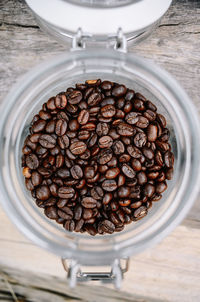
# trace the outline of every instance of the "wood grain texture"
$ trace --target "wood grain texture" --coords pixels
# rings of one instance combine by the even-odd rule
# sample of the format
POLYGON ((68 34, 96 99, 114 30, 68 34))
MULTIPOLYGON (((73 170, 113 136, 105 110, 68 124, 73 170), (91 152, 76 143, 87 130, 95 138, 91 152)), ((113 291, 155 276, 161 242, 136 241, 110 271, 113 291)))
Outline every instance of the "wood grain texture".
MULTIPOLYGON (((132 258, 130 270, 126 275, 122 290, 134 294, 132 299, 140 299, 140 301, 164 301, 199 302, 200 297, 200 198, 199 198, 183 223, 169 236, 160 244, 132 258)), ((147 40, 129 50, 144 57, 153 60, 172 74, 182 84, 200 112, 200 103, 199 99, 200 83, 200 0, 174 0, 172 6, 162 20, 160 25, 147 40)), ((60 45, 40 30, 23 0, 0 0, 0 102, 12 86, 27 70, 46 59, 65 52, 71 45, 60 45)), ((15 268, 20 268, 39 273, 51 274, 61 278, 65 275, 59 259, 55 256, 35 246, 21 235, 0 208, 0 263, 15 268)), ((50 301, 48 296, 42 300, 37 296, 33 299, 34 294, 28 301, 50 301)), ((87 296, 82 295, 82 301, 111 301, 103 296, 101 300, 87 300, 87 296)), ((14 278, 18 278, 15 271, 4 268, 4 272, 8 272, 9 278, 13 274, 14 278)), ((14 282, 15 290, 20 290, 23 296, 23 289, 14 282)), ((97 287, 93 287, 94 293, 99 292, 97 287)), ((2 278, 0 278, 0 289, 3 285, 2 278)), ((61 291, 68 292, 63 286, 61 291)), ((102 288, 98 288, 102 292, 102 288)))

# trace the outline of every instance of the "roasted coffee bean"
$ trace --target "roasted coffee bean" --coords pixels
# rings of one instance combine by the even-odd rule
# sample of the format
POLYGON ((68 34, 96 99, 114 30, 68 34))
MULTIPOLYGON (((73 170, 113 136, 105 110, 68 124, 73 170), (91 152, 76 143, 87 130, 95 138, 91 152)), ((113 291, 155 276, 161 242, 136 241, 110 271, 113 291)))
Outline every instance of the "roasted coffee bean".
POLYGON ((153 153, 152 149, 145 147, 144 148, 143 146, 142 151, 144 155, 147 159, 152 160, 154 157, 154 151, 153 153))
POLYGON ((106 180, 102 183, 102 187, 105 191, 110 192, 115 191, 117 188, 117 184, 115 180, 111 179, 107 180, 106 180))
POLYGON ((129 196, 130 192, 130 187, 122 186, 118 189, 118 194, 119 198, 125 198, 129 196))
POLYGON ((43 185, 42 185, 36 189, 36 197, 41 200, 47 200, 50 196, 50 191, 48 187, 49 186, 43 185))
POLYGON ((171 169, 167 169, 165 173, 166 177, 166 179, 171 180, 173 176, 173 168, 169 168, 171 169))
POLYGON ((36 155, 32 153, 32 154, 27 155, 26 158, 26 165, 31 169, 37 169, 39 165, 39 161, 36 155))
POLYGON ((97 187, 93 187, 91 190, 91 196, 96 200, 101 200, 103 197, 104 193, 101 187, 99 186, 95 186, 97 187))
POLYGON ((131 163, 133 170, 137 172, 141 170, 142 168, 141 162, 139 160, 134 158, 135 159, 132 159, 131 163))
POLYGON ((161 194, 162 193, 167 189, 167 185, 166 182, 161 182, 157 184, 156 187, 156 193, 157 193, 161 194))
POLYGON ((164 154, 164 162, 167 168, 172 168, 174 164, 174 156, 172 152, 168 151, 164 154))
POLYGON ((101 113, 103 117, 108 118, 113 117, 115 115, 116 111, 115 107, 113 106, 115 105, 107 105, 101 108, 101 113))
POLYGON ((67 103, 67 99, 65 95, 66 94, 58 94, 55 99, 55 104, 56 108, 60 109, 64 109, 66 107, 67 103))
POLYGON ((112 90, 112 95, 115 97, 120 97, 126 94, 127 88, 126 89, 125 85, 119 85, 115 86, 112 90))
POLYGON ((56 141, 54 137, 50 135, 46 134, 42 134, 39 139, 39 143, 40 143, 42 147, 49 149, 50 148, 54 148, 56 144, 56 141))
POLYGON ((133 105, 135 110, 140 111, 144 111, 145 110, 145 106, 143 101, 139 99, 134 99, 133 105))
POLYGON ((84 208, 91 209, 96 207, 97 203, 96 199, 95 199, 91 197, 84 197, 81 202, 81 203, 84 208))
POLYGON ((63 225, 66 230, 72 232, 75 230, 75 224, 74 220, 68 220, 63 224, 65 225, 63 225))
POLYGON ((157 137, 157 126, 152 124, 148 126, 147 129, 147 137, 149 142, 153 142, 156 141, 157 137))
POLYGON ((134 133, 134 129, 131 125, 124 123, 123 124, 122 122, 118 124, 117 129, 118 134, 122 135, 123 136, 132 136, 134 133))
POLYGON ((41 174, 36 171, 33 171, 32 175, 31 173, 31 179, 33 186, 37 186, 41 184, 42 180, 42 178, 41 174))
POLYGON ((58 136, 62 136, 66 133, 67 127, 67 122, 64 120, 60 120, 62 119, 58 120, 57 120, 55 128, 55 132, 58 136))
POLYGON ((143 114, 145 118, 147 118, 150 122, 155 121, 156 117, 156 113, 154 111, 147 109, 149 110, 146 110, 143 114))
POLYGON ((70 170, 71 174, 74 179, 81 179, 83 177, 83 173, 82 168, 78 165, 74 165, 70 170))
POLYGON ((75 155, 80 155, 84 153, 86 151, 87 147, 85 143, 81 141, 78 141, 70 145, 70 151, 75 155))
POLYGON ((162 127, 165 128, 166 126, 166 121, 165 117, 161 114, 157 114, 157 120, 162 127))
POLYGON ((125 225, 143 218, 154 201, 159 201, 167 187, 166 179, 171 179, 173 174, 174 158, 169 141, 170 134, 166 126, 166 120, 164 116, 158 113, 156 106, 139 93, 129 89, 123 85, 97 79, 92 79, 68 88, 43 104, 41 110, 34 116, 29 129, 29 134, 26 138, 22 150, 22 165, 26 188, 31 191, 31 195, 36 201, 37 206, 43 208, 46 216, 60 224, 68 231, 87 232, 91 235, 112 233, 122 231, 125 225))
POLYGON ((75 192, 75 190, 73 188, 69 187, 60 187, 58 190, 58 196, 61 198, 67 198, 65 199, 72 198, 74 196, 75 192))
POLYGON ((82 95, 81 91, 77 90, 73 90, 72 92, 67 93, 67 99, 70 104, 74 105, 80 103, 80 102, 82 99, 82 95))
POLYGON ((48 206, 50 207, 46 207, 44 211, 45 214, 48 218, 53 219, 57 219, 58 217, 57 210, 55 206, 48 206))
POLYGON ((134 211, 134 217, 138 220, 142 218, 147 215, 148 210, 147 209, 145 206, 142 206, 140 207, 134 211))
POLYGON ((146 118, 142 116, 140 116, 139 115, 138 120, 136 124, 136 126, 143 129, 143 128, 147 128, 149 124, 149 120, 146 118))
POLYGON ((117 168, 112 168, 107 170, 105 176, 107 179, 113 179, 117 177, 120 172, 120 169, 116 167, 117 168))
POLYGON ((138 184, 140 185, 144 185, 147 181, 147 177, 145 173, 145 172, 142 171, 137 174, 138 184))
POLYGON ((134 137, 134 143, 136 147, 141 148, 144 146, 145 146, 145 145, 147 141, 147 137, 145 133, 137 133, 134 137))
POLYGON ((128 164, 124 163, 122 166, 122 171, 126 177, 130 178, 134 178, 136 174, 135 172, 128 164))
POLYGON ((139 118, 139 114, 136 112, 131 112, 127 114, 125 118, 125 119, 127 123, 133 125, 131 124, 136 124, 138 122, 139 118))
POLYGON ((109 136, 102 136, 99 140, 99 147, 102 148, 109 148, 111 147, 113 143, 113 139, 109 136))
POLYGON ((111 90, 112 86, 113 86, 112 82, 108 81, 104 81, 101 83, 101 87, 102 89, 108 91, 106 90, 111 90))
POLYGON ((144 188, 144 194, 148 197, 152 197, 152 196, 155 192, 155 186, 151 185, 153 184, 147 183, 144 188))
POLYGON ((88 97, 88 101, 87 101, 89 106, 95 106, 99 104, 102 99, 101 95, 100 93, 96 93, 96 92, 92 94, 88 97))
POLYGON ((33 125, 32 128, 31 128, 34 133, 36 133, 40 132, 44 130, 46 125, 46 121, 44 120, 40 120, 36 121, 33 125))
POLYGON ((132 146, 134 145, 129 145, 127 148, 127 150, 131 157, 136 158, 140 158, 142 155, 141 151, 136 147, 132 146))
POLYGON ((115 225, 110 221, 109 220, 105 220, 101 222, 98 227, 101 228, 102 231, 106 233, 112 234, 113 233, 115 229, 115 225))

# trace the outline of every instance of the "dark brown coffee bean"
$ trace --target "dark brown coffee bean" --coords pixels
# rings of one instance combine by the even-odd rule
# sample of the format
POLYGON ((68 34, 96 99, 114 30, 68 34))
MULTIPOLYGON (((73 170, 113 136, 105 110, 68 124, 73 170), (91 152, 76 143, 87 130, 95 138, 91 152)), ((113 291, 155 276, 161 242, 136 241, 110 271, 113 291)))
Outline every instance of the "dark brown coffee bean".
POLYGON ((122 186, 118 189, 118 194, 119 198, 125 198, 129 196, 130 192, 130 187, 122 186))
POLYGON ((140 161, 139 160, 134 158, 135 159, 132 159, 131 163, 133 170, 137 172, 141 170, 142 166, 140 161))
POLYGON ((159 137, 159 140, 163 142, 167 142, 169 140, 170 134, 169 130, 166 128, 165 128, 162 133, 159 137))
POLYGON ((134 143, 136 147, 141 148, 144 146, 145 146, 146 142, 147 142, 147 138, 145 133, 137 133, 134 137, 134 143))
POLYGON ((109 204, 113 197, 112 193, 106 193, 103 198, 103 204, 105 205, 109 204))
POLYGON ((113 143, 113 139, 109 136, 102 136, 99 140, 99 147, 102 148, 109 148, 111 147, 113 143))
POLYGON ((99 104, 101 102, 102 98, 100 93, 95 93, 97 92, 93 93, 89 96, 88 101, 87 101, 89 106, 95 106, 99 104))
POLYGON ((115 86, 112 90, 112 95, 115 97, 120 97, 126 94, 127 88, 123 85, 119 85, 115 86))
POLYGON ((133 158, 137 158, 137 159, 141 157, 142 155, 141 151, 136 147, 135 147, 131 145, 130 144, 127 148, 127 150, 131 157, 132 155, 133 158))
POLYGON ((60 198, 57 203, 57 207, 60 208, 61 208, 65 207, 69 200, 70 199, 64 199, 60 198))
POLYGON ((34 190, 34 186, 33 186, 31 178, 26 178, 25 181, 26 188, 30 191, 33 191, 34 190))
POLYGON ((103 117, 108 118, 113 117, 115 115, 116 111, 115 107, 113 106, 115 105, 107 105, 101 108, 101 113, 103 117))
POLYGON ((67 93, 67 99, 70 104, 74 105, 80 103, 80 102, 82 99, 82 95, 81 91, 77 90, 73 90, 72 92, 67 93))
POLYGON ((100 186, 96 186, 92 188, 91 191, 91 196, 96 200, 101 200, 103 197, 104 193, 101 187, 100 186))
POLYGON ((124 154, 119 157, 119 162, 122 163, 126 163, 130 161, 131 157, 131 156, 127 154, 124 154))
POLYGON ((143 128, 147 128, 149 124, 149 120, 146 118, 142 116, 140 116, 139 115, 138 120, 136 124, 136 126, 143 129, 143 128))
POLYGON ((34 154, 29 154, 31 155, 27 155, 26 158, 26 164, 30 169, 34 169, 38 168, 39 164, 39 162, 38 157, 34 154))
POLYGON ((173 168, 168 168, 170 169, 166 169, 165 176, 166 174, 166 179, 171 180, 173 177, 173 168))
POLYGON ((35 122, 32 127, 32 131, 35 133, 36 133, 40 132, 44 130, 46 126, 46 121, 44 120, 39 120, 35 122))
POLYGON ((66 94, 58 94, 55 99, 55 106, 59 109, 64 109, 66 107, 67 103, 67 99, 65 95, 66 94))
POLYGON ((112 168, 108 170, 107 171, 105 175, 106 178, 109 179, 113 179, 117 177, 120 172, 120 169, 116 167, 117 168, 112 168))
POLYGON ((154 153, 150 148, 144 147, 143 146, 142 151, 144 155, 147 159, 152 160, 154 157, 154 153))
POLYGON ((58 136, 62 136, 66 133, 67 127, 67 122, 64 120, 57 120, 55 128, 55 132, 58 136))
POLYGON ((111 179, 110 180, 106 180, 102 183, 102 187, 105 191, 110 192, 111 192, 117 189, 117 184, 115 180, 111 179))
POLYGON ((155 192, 155 186, 151 185, 153 184, 147 183, 144 188, 144 194, 148 197, 152 197, 152 196, 155 192))
POLYGON ((156 193, 152 196, 151 201, 155 202, 159 201, 162 197, 162 196, 163 195, 156 193))
POLYGON ((140 185, 144 185, 147 181, 147 177, 145 173, 145 172, 142 171, 137 174, 138 184, 140 185))
POLYGON ((48 122, 45 129, 47 133, 54 133, 55 127, 55 122, 56 121, 52 120, 48 122))
POLYGON ((169 144, 165 142, 162 142, 158 140, 155 142, 157 147, 161 152, 165 152, 169 150, 169 144))
POLYGON ((161 114, 157 114, 157 120, 160 125, 164 128, 166 127, 166 121, 165 117, 161 114))
POLYGON ((149 110, 146 110, 143 114, 145 118, 147 118, 150 122, 155 121, 156 117, 156 113, 154 111, 147 109, 149 110))
POLYGON ((117 109, 116 112, 115 117, 121 119, 123 119, 125 115, 124 111, 117 109))
POLYGON ((157 111, 157 107, 150 101, 147 101, 146 104, 147 108, 155 112, 157 111))
POLYGON ((115 229, 115 225, 110 221, 109 220, 105 220, 99 223, 99 229, 100 227, 102 231, 106 233, 111 234, 113 233, 115 229))
POLYGON ((125 180, 126 180, 124 175, 120 174, 118 177, 118 187, 123 186, 125 184, 125 180))
POLYGON ((83 172, 80 166, 78 165, 74 165, 70 170, 71 174, 74 179, 81 179, 83 176, 83 172))
POLYGON ((97 233, 97 231, 94 226, 90 225, 91 224, 86 224, 84 227, 85 231, 89 233, 90 235, 95 236, 97 233))
POLYGON ((118 124, 117 129, 118 134, 122 135, 123 136, 132 136, 134 133, 134 129, 131 125, 124 123, 123 124, 122 122, 118 124))
POLYGON ((48 187, 49 186, 43 185, 42 185, 36 189, 36 197, 41 200, 47 200, 50 196, 50 191, 48 187))
POLYGON ((41 173, 40 175, 37 171, 33 171, 32 176, 31 174, 31 179, 33 186, 37 186, 41 184, 42 180, 42 178, 41 173))
POLYGON ((98 160, 97 158, 99 164, 104 165, 110 161, 113 155, 112 151, 110 149, 107 149, 103 150, 99 153, 98 158, 98 160))
POLYGON ((53 97, 49 99, 47 103, 47 108, 50 110, 55 110, 56 108, 55 101, 55 97, 53 97))
POLYGON ((135 172, 128 164, 124 163, 122 166, 122 171, 126 177, 130 178, 134 178, 136 174, 135 172))
POLYGON ((142 206, 140 207, 134 211, 134 217, 138 220, 142 218, 147 215, 148 210, 147 209, 145 206, 142 206))
POLYGON ((77 155, 81 155, 82 154, 86 151, 87 147, 85 143, 81 141, 78 141, 70 145, 70 150, 73 154, 77 155))
POLYGON ((163 182, 165 179, 166 178, 165 175, 164 171, 163 171, 159 173, 159 175, 156 180, 158 182, 163 182))
MULTIPOLYGON (((29 146, 24 146, 22 150, 23 154, 27 155, 31 153, 32 152, 31 148, 27 147, 29 146)), ((37 149, 36 152, 37 154, 37 149)))
POLYGON ((139 118, 139 114, 136 112, 131 112, 127 114, 125 118, 125 119, 127 123, 133 125, 131 124, 136 124, 138 122, 139 118))
POLYGON ((155 160, 158 165, 161 166, 163 165, 163 161, 161 152, 160 151, 156 151, 155 156, 155 160))
POLYGON ((42 134, 39 139, 39 143, 40 143, 42 147, 49 149, 50 148, 54 148, 56 144, 56 142, 55 138, 54 138, 50 135, 46 134, 42 134))
POLYGON ((72 232, 75 230, 75 224, 74 220, 68 220, 63 224, 65 225, 63 225, 66 230, 72 232))
POLYGON ((113 147, 112 145, 114 153, 117 155, 124 153, 125 150, 124 145, 120 140, 116 140, 115 142, 114 140, 113 147))
POLYGON ((84 197, 81 202, 81 203, 84 208, 91 209, 96 207, 97 203, 97 202, 94 198, 90 197, 84 197))
POLYGON ((104 81, 101 83, 101 87, 102 89, 108 91, 106 90, 111 90, 111 89, 113 85, 110 81, 104 81))
POLYGON ((157 126, 152 124, 148 126, 147 129, 147 135, 148 141, 152 142, 156 141, 157 137, 157 126))
POLYGON ((161 182, 157 184, 156 187, 156 193, 157 193, 161 194, 162 193, 167 189, 167 185, 166 182, 161 182))
POLYGON ((61 198, 67 198, 65 199, 72 198, 74 196, 75 192, 75 190, 73 188, 69 187, 60 187, 58 190, 58 196, 61 198))
POLYGON ((103 136, 107 135, 109 131, 109 127, 108 127, 107 123, 98 123, 97 126, 96 131, 99 136, 103 136))
POLYGON ((135 110, 140 111, 144 111, 145 110, 145 106, 143 101, 139 99, 134 99, 133 105, 135 110))
POLYGON ((37 143, 39 141, 40 133, 35 133, 31 135, 30 138, 29 138, 32 143, 37 143))
POLYGON ((82 125, 87 124, 87 123, 89 119, 89 112, 87 110, 83 109, 79 114, 78 119, 77 119, 80 125, 81 124, 82 125))
POLYGON ((153 172, 148 173, 148 179, 152 180, 156 179, 159 175, 159 172, 155 171, 153 172))
POLYGON ((172 152, 168 151, 164 154, 164 161, 167 168, 172 168, 174 164, 174 156, 172 152))
POLYGON ((48 206, 50 207, 46 207, 44 211, 45 214, 48 218, 53 219, 57 219, 58 217, 57 211, 56 207, 52 206, 48 206))

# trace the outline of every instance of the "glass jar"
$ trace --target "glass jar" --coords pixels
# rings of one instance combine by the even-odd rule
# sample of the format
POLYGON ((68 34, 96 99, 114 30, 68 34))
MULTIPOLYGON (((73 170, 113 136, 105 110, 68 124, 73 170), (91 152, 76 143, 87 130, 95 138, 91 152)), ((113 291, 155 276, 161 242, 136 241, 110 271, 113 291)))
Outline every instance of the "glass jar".
POLYGON ((200 171, 200 128, 197 113, 190 99, 176 81, 166 72, 154 64, 140 57, 126 52, 112 49, 86 48, 85 50, 77 48, 48 61, 34 68, 24 76, 19 83, 15 85, 1 106, 0 133, 1 144, 0 149, 1 154, 0 161, 0 188, 1 202, 9 217, 24 234, 38 245, 63 258, 72 260, 69 270, 70 284, 74 286, 77 278, 81 280, 88 280, 88 276, 80 272, 80 265, 112 265, 112 273, 90 275, 91 279, 110 279, 119 288, 123 273, 119 260, 140 252, 158 242, 177 226, 185 216, 191 207, 199 191, 200 171), (24 140, 27 135, 32 118, 40 109, 42 104, 50 97, 79 82, 94 78, 107 79, 124 84, 133 89, 140 92, 155 103, 159 112, 166 116, 168 127, 171 133, 170 141, 175 157, 174 177, 168 184, 168 188, 159 202, 154 204, 146 217, 141 220, 127 225, 122 232, 102 236, 98 235, 94 237, 86 234, 72 233, 65 231, 62 226, 48 219, 36 205, 24 184, 21 165, 21 151, 24 140))

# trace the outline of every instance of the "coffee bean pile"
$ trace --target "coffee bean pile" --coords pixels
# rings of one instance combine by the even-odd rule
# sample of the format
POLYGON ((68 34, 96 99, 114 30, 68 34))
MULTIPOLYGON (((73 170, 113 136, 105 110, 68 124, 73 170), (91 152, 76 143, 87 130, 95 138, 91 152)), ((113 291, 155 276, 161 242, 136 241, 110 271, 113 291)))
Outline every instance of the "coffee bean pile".
POLYGON ((38 207, 44 208, 44 212, 47 217, 63 225, 67 231, 87 232, 91 235, 119 232, 124 229, 124 225, 143 218, 147 213, 153 202, 159 201, 167 187, 166 179, 170 180, 173 174, 174 156, 168 141, 170 134, 166 126, 166 120, 164 116, 158 113, 155 105, 141 94, 137 93, 123 85, 107 81, 98 80, 87 80, 84 84, 76 84, 76 88, 70 88, 47 101, 33 118, 30 129, 30 134, 26 137, 23 148, 22 164, 26 187, 32 194, 38 207))

